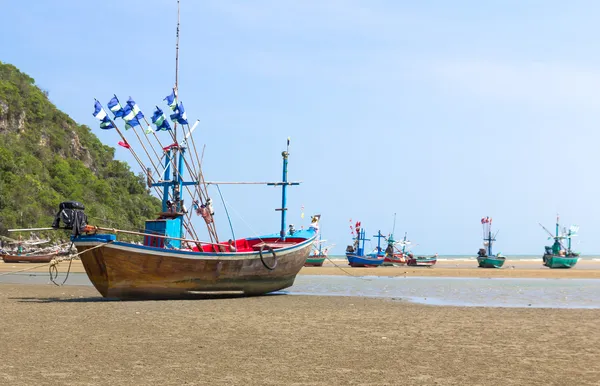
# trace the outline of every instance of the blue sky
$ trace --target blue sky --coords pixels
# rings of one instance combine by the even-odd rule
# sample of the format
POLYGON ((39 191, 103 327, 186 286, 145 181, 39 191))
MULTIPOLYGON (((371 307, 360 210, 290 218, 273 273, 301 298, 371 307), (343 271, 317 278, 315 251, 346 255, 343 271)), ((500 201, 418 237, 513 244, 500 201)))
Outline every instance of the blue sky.
MULTIPOLYGON (((335 252, 341 254, 350 241, 349 220, 360 220, 369 234, 390 233, 395 212, 397 237, 406 232, 418 244, 415 253, 474 254, 480 246, 480 217, 491 216, 499 233, 496 248, 506 254, 541 254, 547 241, 538 221, 552 229, 557 211, 566 225, 576 223, 582 228, 575 248, 586 254, 600 252, 594 237, 600 232, 598 131, 600 112, 600 56, 596 51, 600 3, 593 1, 418 1, 402 1, 182 0, 179 93, 190 119, 201 121, 194 138, 197 145, 206 144, 204 172, 208 181, 277 181, 281 174, 281 155, 287 136, 291 136, 290 178, 304 183, 289 190, 289 220, 298 228, 309 221, 311 213, 321 213, 323 236, 337 245, 335 252), (302 205, 307 216, 300 219, 302 205)), ((77 121, 90 126, 104 143, 117 147, 117 158, 128 161, 138 171, 127 151, 117 146, 117 134, 100 130, 92 114, 94 97, 105 104, 115 92, 123 102, 131 95, 148 117, 174 84, 176 1, 12 1, 2 0, 0 60, 15 65, 35 79, 38 86, 49 91, 51 101, 77 121)), ((262 186, 222 186, 238 238, 279 231, 280 190, 262 186)), ((217 191, 211 190, 217 209, 216 226, 224 239, 230 235, 217 191)))

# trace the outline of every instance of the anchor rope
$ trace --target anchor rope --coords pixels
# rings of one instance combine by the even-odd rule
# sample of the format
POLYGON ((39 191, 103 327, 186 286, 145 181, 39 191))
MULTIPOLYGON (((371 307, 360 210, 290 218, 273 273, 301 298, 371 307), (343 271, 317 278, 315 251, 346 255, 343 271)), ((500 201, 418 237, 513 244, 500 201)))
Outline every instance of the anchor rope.
MULTIPOLYGON (((4 276, 14 274, 48 266, 50 271, 50 275, 51 279, 55 285, 61 285, 65 283, 59 284, 55 283, 53 279, 52 272, 56 273, 55 274, 54 279, 58 273, 56 266, 61 262, 68 259, 52 259, 49 263, 40 264, 23 269, 19 270, 2 273, 0 273, 0 276, 4 276)), ((73 258, 78 256, 85 252, 98 248, 102 247, 114 241, 109 241, 93 247, 86 250, 73 255, 69 256, 70 263, 69 264, 69 273, 73 258)), ((73 244, 72 242, 70 249, 72 248, 73 244)), ((67 275, 68 278, 68 272, 67 275)))
MULTIPOLYGON (((58 284, 55 280, 58 276, 58 267, 57 269, 58 264, 66 259, 62 260, 58 260, 54 259, 49 263, 49 271, 50 279, 56 286, 60 286, 64 285, 67 280, 69 276, 72 264, 73 259, 81 254, 106 245, 113 242, 112 240, 106 242, 85 250, 76 254, 69 256, 69 264, 66 276, 62 283, 58 284)), ((70 248, 69 246, 69 252, 75 243, 72 241, 70 248)))

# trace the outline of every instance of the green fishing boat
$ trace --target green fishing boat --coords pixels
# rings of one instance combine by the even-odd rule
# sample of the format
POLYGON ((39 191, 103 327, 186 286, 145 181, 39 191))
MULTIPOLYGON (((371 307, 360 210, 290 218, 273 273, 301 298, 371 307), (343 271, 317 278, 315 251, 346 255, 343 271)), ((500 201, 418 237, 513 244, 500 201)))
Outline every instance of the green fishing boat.
POLYGON ((579 253, 572 251, 572 237, 576 236, 579 229, 579 227, 575 225, 570 226, 568 230, 564 227, 562 233, 560 232, 559 217, 557 214, 556 227, 556 232, 554 236, 553 234, 541 224, 539 225, 550 235, 549 239, 554 239, 554 242, 552 246, 545 246, 545 252, 543 256, 543 265, 550 268, 571 268, 575 266, 579 259, 579 253), (561 240, 567 240, 567 246, 565 247, 561 240))
POLYGON ((492 222, 492 218, 488 217, 481 218, 481 222, 483 231, 484 248, 479 248, 477 260, 479 267, 484 268, 501 268, 507 259, 499 253, 497 255, 493 255, 492 250, 492 246, 494 241, 496 241, 496 236, 498 231, 492 237, 492 230, 491 232, 492 222))

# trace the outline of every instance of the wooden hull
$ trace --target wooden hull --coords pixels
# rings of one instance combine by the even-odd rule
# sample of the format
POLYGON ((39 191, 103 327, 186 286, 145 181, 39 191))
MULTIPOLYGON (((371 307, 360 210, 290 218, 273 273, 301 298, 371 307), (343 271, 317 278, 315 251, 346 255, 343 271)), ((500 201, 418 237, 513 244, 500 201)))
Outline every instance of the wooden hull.
POLYGON ((431 267, 436 264, 437 260, 438 259, 434 257, 432 258, 409 258, 407 261, 407 265, 410 266, 426 266, 431 267))
POLYGON ((14 255, 4 254, 0 255, 5 263, 47 263, 57 256, 57 253, 49 253, 51 254, 37 255, 14 255))
POLYGON ((550 268, 571 268, 575 266, 579 259, 579 256, 567 256, 547 255, 543 255, 543 265, 550 268))
POLYGON ((382 265, 387 266, 401 265, 405 265, 406 263, 406 259, 402 256, 398 256, 394 255, 396 256, 386 256, 382 265))
POLYGON ((219 253, 186 251, 147 247, 123 242, 114 242, 91 250, 106 241, 101 238, 96 238, 87 236, 73 240, 78 252, 83 252, 80 257, 87 274, 96 289, 105 297, 125 299, 163 299, 197 297, 216 295, 258 295, 280 290, 291 286, 310 252, 314 237, 292 246, 274 250, 276 258, 264 251, 262 261, 259 252, 219 253), (270 270, 266 266, 275 267, 270 270))
POLYGON ((360 256, 350 253, 345 253, 351 267, 376 267, 382 265, 384 258, 383 256, 379 257, 360 256))
POLYGON ((326 258, 326 256, 311 256, 307 258, 305 264, 304 262, 304 266, 311 267, 319 267, 323 266, 323 264, 326 258))
POLYGON ((486 257, 477 257, 477 260, 480 268, 501 268, 505 262, 506 259, 502 258, 486 257))

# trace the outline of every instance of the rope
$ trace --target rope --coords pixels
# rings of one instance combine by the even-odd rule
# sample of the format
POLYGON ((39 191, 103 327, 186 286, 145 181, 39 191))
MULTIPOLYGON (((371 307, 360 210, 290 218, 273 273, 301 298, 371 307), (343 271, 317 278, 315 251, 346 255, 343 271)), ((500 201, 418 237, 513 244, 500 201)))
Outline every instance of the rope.
MULTIPOLYGON (((49 264, 49 269, 50 279, 56 286, 60 286, 64 285, 69 276, 72 263, 73 259, 74 258, 84 253, 92 250, 98 248, 102 247, 108 244, 113 242, 112 240, 85 250, 74 255, 70 255, 68 271, 66 276, 62 283, 58 284, 55 280, 58 276, 58 272, 57 265, 61 262, 65 260, 59 260, 53 259, 49 264)), ((74 244, 73 242, 72 242, 69 248, 69 252, 74 244)))
POLYGON ((373 280, 371 279, 365 279, 364 276, 358 276, 354 275, 342 267, 338 265, 329 258, 329 256, 326 256, 326 259, 336 267, 348 275, 352 277, 353 277, 368 281, 373 280))
POLYGON ((229 213, 225 201, 221 192, 220 189, 219 185, 217 184, 216 186, 219 194, 220 196, 225 210, 229 223, 232 234, 233 239, 234 241, 236 240, 234 231, 229 213))
MULTIPOLYGON (((38 265, 15 271, 8 272, 0 274, 0 276, 15 274, 39 268, 48 266, 49 268, 50 279, 55 285, 60 286, 64 285, 69 275, 73 259, 78 256, 85 252, 98 248, 105 246, 107 244, 112 243, 112 241, 108 241, 108 242, 95 246, 86 250, 73 255, 70 255, 69 260, 70 260, 68 269, 67 274, 63 283, 59 284, 55 281, 58 275, 58 271, 57 267, 59 263, 67 259, 53 259, 48 263, 38 265)), ((70 251, 74 243, 72 241, 69 251, 70 251)))

